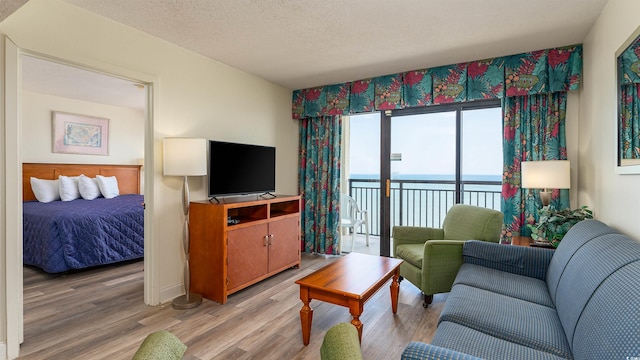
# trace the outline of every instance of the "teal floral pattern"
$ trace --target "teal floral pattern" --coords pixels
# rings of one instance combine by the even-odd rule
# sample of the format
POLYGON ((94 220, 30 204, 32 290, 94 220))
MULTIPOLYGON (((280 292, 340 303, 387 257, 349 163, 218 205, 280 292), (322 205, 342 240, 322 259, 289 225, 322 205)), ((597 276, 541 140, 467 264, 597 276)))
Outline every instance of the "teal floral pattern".
POLYGON ((304 109, 306 90, 293 90, 292 107, 292 119, 300 119, 304 118, 304 109))
POLYGON ((467 70, 467 100, 502 98, 504 94, 504 58, 491 59, 469 62, 467 70))
POLYGON ((394 75, 389 75, 375 78, 375 110, 387 110, 400 109, 403 107, 402 86, 402 74, 398 74, 394 75))
MULTIPOLYGON (((525 224, 534 224, 537 220, 538 215, 537 210, 542 207, 538 197, 539 189, 521 189, 521 161, 551 160, 567 160, 565 128, 567 93, 563 92, 552 93, 526 96, 510 97, 503 100, 504 131, 503 142, 503 162, 502 211, 505 217, 502 236, 502 242, 509 243, 512 236, 517 235, 530 235, 530 230, 525 224)), ((553 190, 551 205, 558 209, 569 208, 569 195, 568 190, 553 190)))
POLYGON ((466 95, 467 63, 439 67, 431 70, 433 85, 434 104, 440 104, 466 101, 466 95))
POLYGON ((302 200, 301 228, 304 251, 323 254, 338 255, 339 240, 340 168, 340 160, 342 129, 340 116, 325 116, 323 117, 306 118, 300 121, 300 146, 299 187, 302 200))
POLYGON ((414 107, 430 105, 433 103, 432 98, 432 77, 426 68, 422 70, 417 70, 406 72, 403 76, 403 89, 404 103, 406 107, 414 107))
POLYGON ((547 92, 547 51, 541 50, 533 52, 507 57, 505 59, 505 75, 506 97, 517 96, 522 96, 547 92))
POLYGON ((326 92, 324 91, 324 87, 315 87, 317 88, 307 89, 305 95, 305 101, 304 110, 305 118, 311 117, 315 117, 320 116, 325 113, 326 109, 326 92))
POLYGON ((350 84, 341 84, 337 85, 325 86, 327 104, 325 113, 329 115, 349 115, 349 106, 350 84))
POLYGON ((351 83, 351 94, 350 99, 351 113, 356 113, 371 112, 375 110, 374 93, 375 95, 375 83, 370 79, 366 80, 361 80, 355 81, 351 83))
POLYGON ((548 76, 549 92, 577 90, 581 79, 582 57, 582 46, 573 46, 551 49, 548 52, 548 76))
POLYGON ((621 159, 640 159, 640 36, 620 55, 618 60, 619 86, 619 129, 619 155, 621 159))
POLYGON ((620 103, 619 107, 620 111, 619 118, 620 127, 619 136, 620 137, 618 142, 620 147, 619 152, 621 159, 640 159, 640 83, 621 86, 620 95, 620 103))

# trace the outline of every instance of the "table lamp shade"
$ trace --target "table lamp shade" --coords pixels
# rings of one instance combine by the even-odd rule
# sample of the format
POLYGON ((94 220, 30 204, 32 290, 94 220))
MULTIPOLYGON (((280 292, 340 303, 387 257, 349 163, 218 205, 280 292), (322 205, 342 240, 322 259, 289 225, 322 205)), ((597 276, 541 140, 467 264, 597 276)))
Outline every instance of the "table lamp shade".
POLYGON ((521 164, 521 172, 522 188, 549 189, 570 189, 570 161, 566 160, 547 160, 545 161, 523 161, 521 164))
POLYGON ((163 171, 165 176, 202 176, 207 175, 207 140, 199 138, 165 138, 163 141, 163 171))

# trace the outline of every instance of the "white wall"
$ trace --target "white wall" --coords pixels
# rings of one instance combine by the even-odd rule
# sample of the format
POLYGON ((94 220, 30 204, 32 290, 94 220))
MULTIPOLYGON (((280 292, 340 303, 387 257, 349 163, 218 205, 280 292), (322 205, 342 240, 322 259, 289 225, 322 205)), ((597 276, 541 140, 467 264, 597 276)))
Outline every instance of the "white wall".
MULTIPOLYGON (((58 0, 31 0, 15 13, 0 23, 0 33, 6 34, 21 48, 55 57, 131 78, 152 82, 154 91, 153 127, 145 133, 148 137, 145 154, 147 172, 153 173, 153 182, 147 185, 147 214, 152 213, 150 239, 157 268, 152 271, 158 274, 156 283, 150 285, 152 303, 168 301, 182 289, 182 273, 183 259, 181 245, 182 218, 181 209, 181 179, 162 176, 162 138, 170 136, 199 137, 277 146, 276 191, 280 193, 297 193, 298 122, 291 119, 291 90, 284 88, 130 28, 90 13, 58 0)), ((192 200, 206 199, 206 177, 191 180, 192 200)), ((0 315, 6 316, 6 305, 0 315)))
POLYGON ((584 205, 588 205, 594 210, 596 218, 637 239, 640 239, 640 222, 637 214, 640 201, 640 175, 620 175, 615 173, 617 151, 616 134, 617 103, 616 98, 616 65, 615 53, 622 44, 640 25, 640 0, 610 0, 583 43, 584 49, 584 77, 580 105, 580 141, 579 148, 580 164, 579 173, 580 181, 579 202, 584 205))
POLYGON ((144 113, 139 110, 96 103, 32 92, 22 90, 22 117, 23 139, 22 158, 24 162, 73 163, 97 163, 138 165, 144 156, 144 113), (52 111, 57 111, 104 118, 109 119, 109 155, 105 156, 52 153, 52 111))

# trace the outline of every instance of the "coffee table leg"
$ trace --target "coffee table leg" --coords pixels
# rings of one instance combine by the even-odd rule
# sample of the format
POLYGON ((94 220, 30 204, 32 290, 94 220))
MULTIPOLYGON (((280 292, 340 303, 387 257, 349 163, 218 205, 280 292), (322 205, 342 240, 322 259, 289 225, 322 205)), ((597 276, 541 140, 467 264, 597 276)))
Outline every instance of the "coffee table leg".
POLYGON ((358 332, 360 343, 362 340, 363 324, 360 320, 359 318, 363 311, 363 304, 358 301, 354 301, 356 300, 350 302, 350 314, 351 314, 353 318, 351 322, 351 324, 355 326, 358 332))
POLYGON ((303 303, 303 307, 300 311, 301 326, 302 330, 303 343, 305 346, 309 344, 313 313, 313 310, 310 306, 310 299, 308 295, 308 289, 301 287, 300 290, 300 297, 303 303))
POLYGON ((399 268, 397 269, 395 273, 390 287, 391 296, 392 310, 393 314, 397 313, 398 300, 399 290, 399 268))

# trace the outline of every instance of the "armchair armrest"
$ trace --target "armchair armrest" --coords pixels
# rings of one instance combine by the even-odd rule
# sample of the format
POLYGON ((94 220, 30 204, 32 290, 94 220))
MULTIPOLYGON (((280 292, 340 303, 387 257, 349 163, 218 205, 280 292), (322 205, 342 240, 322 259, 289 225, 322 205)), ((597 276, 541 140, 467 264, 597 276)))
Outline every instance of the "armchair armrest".
POLYGON ((362 360, 360 342, 357 330, 351 323, 344 322, 335 325, 330 328, 325 335, 320 349, 321 359, 324 360, 362 360))
POLYGON ((444 230, 435 228, 406 226, 393 226, 393 239, 394 255, 396 252, 396 246, 404 244, 422 244, 429 240, 438 239, 444 239, 444 230))
POLYGON ((420 342, 410 342, 408 346, 404 350, 401 356, 401 360, 444 360, 448 359, 455 360, 479 360, 481 359, 467 354, 444 348, 420 342))
POLYGON ((463 246, 466 240, 430 240, 425 243, 423 255, 422 280, 423 288, 424 293, 428 295, 450 291, 460 267, 463 262, 463 246))
POLYGON ((554 252, 552 249, 537 248, 491 243, 476 240, 465 242, 463 250, 463 255, 464 263, 470 263, 530 277, 545 280, 546 276, 546 272, 554 252))

